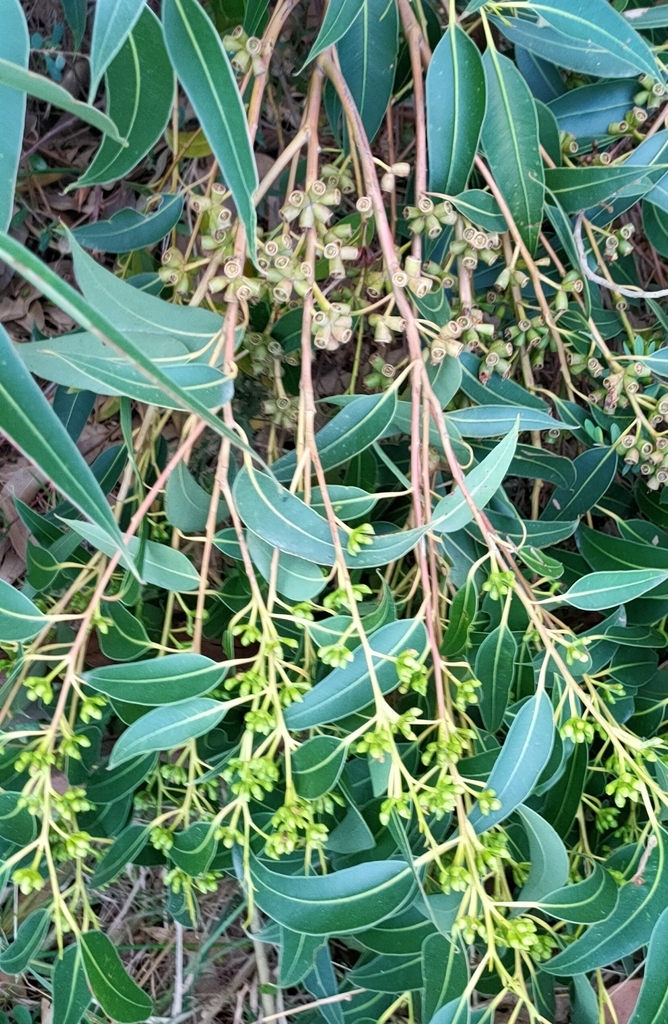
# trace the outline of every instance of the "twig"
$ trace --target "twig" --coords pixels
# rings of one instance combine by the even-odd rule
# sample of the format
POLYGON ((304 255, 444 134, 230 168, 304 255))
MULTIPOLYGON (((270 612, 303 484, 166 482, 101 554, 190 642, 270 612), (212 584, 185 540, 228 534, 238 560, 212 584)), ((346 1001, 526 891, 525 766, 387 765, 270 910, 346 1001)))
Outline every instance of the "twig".
POLYGON ((622 286, 608 281, 594 272, 589 266, 582 236, 582 227, 585 213, 581 212, 577 216, 574 231, 574 237, 581 270, 588 279, 606 289, 626 297, 635 298, 655 299, 668 296, 668 288, 651 292, 646 292, 639 288, 622 286))
POLYGON ((262 1017, 257 1019, 253 1024, 268 1024, 268 1022, 276 1020, 282 1016, 292 1016, 309 1010, 316 1009, 321 1006, 334 1004, 342 1002, 351 1001, 354 996, 365 992, 365 989, 360 988, 317 1000, 280 1013, 262 1017))

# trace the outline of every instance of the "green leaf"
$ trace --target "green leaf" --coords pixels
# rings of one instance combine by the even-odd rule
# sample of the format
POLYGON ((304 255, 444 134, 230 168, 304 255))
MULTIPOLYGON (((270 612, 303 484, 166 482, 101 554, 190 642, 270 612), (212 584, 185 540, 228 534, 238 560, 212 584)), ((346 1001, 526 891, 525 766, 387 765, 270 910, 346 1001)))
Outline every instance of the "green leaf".
POLYGON ((165 0, 162 16, 167 47, 172 63, 199 120, 239 212, 252 258, 255 256, 256 218, 253 194, 259 182, 245 112, 235 77, 219 36, 209 18, 196 0, 165 0))
MULTIPOLYGON (((481 57, 477 46, 461 28, 454 24, 448 28, 435 49, 427 71, 425 88, 430 190, 452 196, 464 192, 470 175, 480 136, 486 106, 485 79, 481 57)), ((504 222, 501 230, 507 229, 504 222)))
POLYGON ((369 141, 373 141, 383 121, 392 92, 397 61, 398 41, 398 17, 396 5, 385 0, 362 0, 361 16, 355 20, 351 27, 338 43, 338 53, 341 70, 360 114, 369 141))
POLYGON ((312 994, 315 999, 320 1001, 319 1008, 321 1014, 328 1024, 344 1024, 345 1019, 340 1004, 323 1002, 327 998, 337 994, 338 985, 327 943, 323 943, 317 950, 313 969, 304 980, 304 987, 312 994))
POLYGON ((646 199, 642 202, 643 226, 644 233, 653 248, 664 258, 668 257, 668 213, 646 199))
POLYGON ((455 426, 462 437, 479 438, 495 437, 506 434, 513 429, 519 418, 519 431, 537 430, 568 429, 567 425, 538 410, 519 406, 485 405, 446 413, 446 424, 455 426))
POLYGON ((141 213, 133 208, 122 209, 116 213, 107 221, 99 221, 73 229, 72 234, 82 246, 99 251, 113 253, 124 253, 154 245, 161 240, 173 229, 180 219, 183 208, 184 196, 180 194, 161 193, 160 203, 148 213, 141 213))
POLYGON ((310 63, 321 53, 329 47, 335 44, 344 36, 361 13, 364 5, 364 0, 328 0, 326 12, 318 34, 307 59, 306 64, 310 63))
POLYGON ((422 957, 418 954, 380 955, 352 970, 349 975, 350 984, 357 988, 363 988, 369 991, 397 994, 406 991, 416 991, 422 987, 422 957))
POLYGON ((323 945, 323 936, 312 936, 294 932, 287 928, 280 927, 281 945, 279 963, 279 982, 283 990, 297 985, 313 967, 315 953, 323 945))
MULTIPOLYGON (((343 521, 362 519, 369 514, 379 499, 358 486, 327 485, 327 494, 332 504, 333 510, 336 516, 343 521)), ((312 488, 311 495, 311 507, 321 515, 325 515, 326 511, 321 488, 312 488)))
POLYGON ((541 809, 542 816, 551 823, 559 835, 564 838, 568 835, 576 815, 584 789, 588 766, 588 749, 586 744, 578 744, 568 760, 565 773, 561 778, 559 785, 555 785, 545 796, 541 809))
MULTIPOLYGON (((186 555, 170 546, 152 541, 143 541, 143 547, 142 578, 148 584, 163 588, 170 591, 185 592, 196 590, 199 585, 199 575, 186 555)), ((116 553, 118 546, 110 541, 104 533, 95 525, 67 519, 63 521, 76 533, 109 557, 116 553)), ((131 557, 138 557, 142 546, 142 542, 136 537, 131 537, 128 542, 127 548, 131 557)), ((133 563, 124 555, 119 562, 128 569, 133 563)))
POLYGON ((74 38, 75 49, 78 50, 85 32, 87 16, 87 4, 86 0, 61 0, 62 5, 65 16, 74 38))
POLYGON ((184 652, 144 661, 119 665, 103 666, 83 673, 82 677, 88 686, 113 698, 131 703, 149 706, 157 706, 176 703, 206 694, 217 687, 224 679, 228 666, 222 662, 216 662, 205 656, 191 652, 184 652))
POLYGON ((128 175, 146 155, 163 133, 172 107, 174 86, 174 74, 167 54, 159 21, 148 7, 144 5, 139 19, 107 69, 105 76, 108 114, 127 138, 127 147, 121 148, 110 138, 104 140, 90 166, 71 188, 109 184, 128 175))
POLYGON ((132 862, 145 846, 149 837, 149 830, 146 826, 133 824, 124 829, 117 837, 99 862, 90 880, 91 888, 100 889, 115 880, 128 864, 132 862))
MULTIPOLYGON (((518 429, 517 424, 482 462, 466 475, 466 485, 470 496, 478 509, 483 509, 494 495, 501 485, 513 457, 517 443, 518 429)), ((433 511, 431 527, 435 533, 451 533, 461 529, 473 520, 473 512, 457 487, 452 493, 440 500, 433 511)))
POLYGON ((297 876, 273 871, 251 853, 250 870, 257 904, 269 917, 296 932, 310 935, 351 934, 368 929, 395 914, 414 894, 415 881, 412 869, 400 861, 373 861, 324 875, 297 876))
POLYGON ((339 778, 346 760, 346 748, 336 737, 323 735, 313 737, 301 744, 291 756, 291 763, 294 783, 297 794, 304 799, 316 800, 333 789, 339 778))
POLYGON ((21 642, 32 639, 48 625, 49 620, 27 597, 14 587, 0 579, 0 641, 21 642))
POLYGON ((22 847, 28 846, 37 836, 37 820, 27 808, 19 805, 21 794, 17 792, 2 792, 0 796, 0 838, 22 847))
POLYGON ((598 611, 616 607, 643 595, 668 579, 668 572, 649 569, 611 572, 597 572, 589 574, 576 581, 573 585, 560 599, 572 606, 585 611, 598 611))
POLYGON ((87 981, 93 994, 105 1013, 120 1024, 133 1024, 144 1021, 153 1013, 153 1005, 151 1000, 128 975, 114 946, 107 936, 100 932, 87 932, 80 935, 78 944, 82 954, 87 981))
MULTIPOLYGON (((313 563, 297 556, 283 552, 278 552, 275 578, 277 591, 287 599, 294 602, 312 600, 327 586, 327 576, 313 563)), ((248 530, 247 539, 249 553, 260 574, 266 581, 270 580, 275 548, 252 532, 248 530)))
MULTIPOLYGON (((159 384, 167 395, 180 403, 191 412, 195 412, 218 434, 227 438, 236 446, 254 455, 245 443, 202 403, 193 395, 188 396, 180 386, 154 364, 150 359, 104 316, 83 299, 79 293, 47 266, 39 261, 31 252, 7 235, 0 233, 0 256, 11 266, 88 330, 92 331, 98 337, 108 341, 135 363, 150 380, 159 384)), ((125 285, 144 302, 153 298, 125 285)), ((188 314, 193 310, 185 308, 181 312, 188 314)))
POLYGON ((558 201, 565 213, 573 214, 615 199, 623 189, 632 189, 639 198, 651 189, 656 182, 667 172, 665 165, 654 166, 642 166, 577 167, 549 168, 545 171, 545 185, 558 201))
POLYGON ((594 507, 606 493, 613 481, 616 473, 618 457, 614 447, 597 447, 584 452, 573 461, 575 472, 575 483, 567 488, 556 488, 541 517, 541 521, 569 521, 583 515, 594 507))
MULTIPOLYGON (((204 351, 210 344, 220 329, 220 317, 209 310, 173 304, 135 288, 106 269, 85 252, 70 232, 70 247, 73 258, 77 283, 89 304, 122 332, 133 334, 145 333, 149 336, 162 336, 164 346, 168 337, 181 343, 188 352, 194 355, 204 351)), ((139 338, 135 344, 142 350, 142 342, 139 338)))
POLYGON ((487 231, 500 233, 508 230, 505 218, 501 212, 496 199, 490 193, 477 189, 468 189, 459 195, 450 197, 451 204, 475 225, 487 231))
POLYGON ((478 600, 478 593, 475 578, 475 573, 471 573, 455 595, 450 606, 450 618, 443 645, 442 652, 445 657, 458 654, 465 649, 477 610, 478 600))
POLYGON ((585 8, 576 0, 541 0, 532 3, 532 9, 540 18, 544 18, 552 28, 574 40, 579 40, 591 49, 599 48, 633 67, 636 73, 644 73, 656 78, 659 73, 655 59, 647 43, 630 26, 628 21, 606 0, 588 0, 585 8))
POLYGON ((62 955, 55 960, 53 978, 53 1009, 52 1024, 78 1024, 91 1003, 91 994, 86 979, 81 951, 77 944, 66 947, 62 955))
POLYGON ((44 940, 51 920, 50 913, 47 908, 40 908, 29 914, 21 924, 14 940, 0 954, 0 971, 6 974, 13 975, 21 974, 26 968, 32 959, 37 956, 44 940))
MULTIPOLYGON (((593 925, 578 939, 547 963, 542 965, 542 969, 559 976, 570 976, 589 972, 608 965, 633 953, 649 941, 654 926, 668 904, 668 872, 666 868, 666 858, 668 835, 662 828, 656 834, 657 844, 656 849, 651 851, 640 883, 627 882, 620 888, 618 901, 611 915, 601 922, 593 925)), ((643 851, 639 849, 636 854, 636 859, 643 851)))
MULTIPOLYGON (((557 120, 559 129, 573 135, 578 139, 585 139, 608 136, 608 128, 611 123, 623 120, 628 111, 633 105, 633 96, 637 89, 637 83, 623 80, 616 82, 601 82, 568 91, 550 103, 549 108, 557 120)), ((639 163, 648 162, 640 159, 639 163)))
MULTIPOLYGON (((69 435, 19 358, 4 329, 0 325, 0 429, 26 457, 36 465, 57 489, 96 524, 101 532, 124 551, 122 536, 107 501, 91 471, 69 435)), ((24 604, 23 615, 29 611, 24 604)))
POLYGON ((537 116, 533 98, 524 80, 512 61, 489 48, 484 54, 483 63, 487 88, 487 107, 482 129, 482 143, 491 171, 529 250, 534 253, 543 217, 544 187, 545 180, 540 152, 537 116))
POLYGON ((578 883, 564 886, 543 896, 539 903, 541 909, 552 917, 577 924, 593 924, 607 919, 614 909, 618 898, 618 887, 611 874, 599 864, 595 864, 594 869, 589 877, 578 883))
POLYGON ((486 729, 491 733, 497 732, 503 721, 514 676, 514 664, 517 654, 517 642, 507 625, 502 624, 487 635, 478 649, 475 662, 475 675, 482 685, 479 696, 480 712, 486 729))
POLYGON ((360 811, 352 803, 348 808, 346 815, 331 831, 325 845, 327 850, 339 854, 357 854, 363 851, 374 849, 376 845, 374 836, 360 811))
POLYGON ((634 1010, 629 1020, 629 1024, 663 1024, 668 1018, 668 989, 663 981, 666 961, 668 956, 668 908, 660 915, 652 932, 648 949, 643 981, 634 1010))
POLYGON ((109 767, 116 767, 128 760, 150 752, 172 749, 182 747, 191 739, 196 739, 216 727, 226 714, 227 705, 215 700, 200 697, 187 700, 175 705, 156 708, 144 715, 127 728, 115 744, 109 760, 109 767))
MULTIPOLYGON (((337 560, 329 522, 269 476, 246 467, 236 477, 233 491, 238 513, 250 531, 278 550, 324 566, 332 566, 337 560)), ((346 551, 347 537, 342 530, 338 530, 345 562, 351 568, 372 568, 395 560, 406 554, 425 533, 426 527, 377 536, 355 556, 346 551)))
POLYGON ((115 123, 111 118, 90 105, 74 99, 68 91, 48 78, 30 71, 20 65, 4 58, 0 58, 0 85, 12 90, 22 92, 60 108, 99 130, 120 145, 126 144, 115 123))
POLYGON ((215 835, 216 828, 207 822, 196 822, 185 830, 173 833, 173 845, 169 852, 169 858, 179 868, 191 877, 196 877, 207 872, 216 852, 217 842, 215 835))
POLYGON ((97 805, 117 801, 135 790, 154 769, 156 762, 155 754, 149 754, 130 761, 126 761, 122 766, 114 770, 98 769, 89 779, 86 784, 86 793, 88 798, 97 805))
MULTIPOLYGON (((180 461, 169 477, 165 490, 165 514, 168 522, 185 534, 201 533, 206 527, 212 496, 197 483, 184 461, 180 461)), ((228 514, 227 506, 222 496, 219 497, 217 521, 224 519, 228 514)))
POLYGON ((423 1012, 425 1021, 430 1021, 434 1015, 441 1007, 462 995, 468 983, 468 966, 466 952, 459 942, 452 941, 443 935, 437 933, 429 936, 424 940, 421 958, 422 962, 423 1012))
MULTIPOLYGON (((373 690, 368 663, 364 648, 360 646, 354 651, 352 660, 344 668, 336 668, 306 694, 301 702, 294 703, 284 712, 285 726, 294 731, 310 728, 336 721, 364 708, 373 701, 373 690)), ((390 693, 399 683, 394 660, 405 649, 416 649, 419 657, 427 648, 427 635, 423 622, 417 619, 407 619, 391 623, 375 631, 368 641, 372 654, 372 663, 378 685, 382 693, 390 693)))
MULTIPOLYGON (((564 489, 569 489, 573 487, 576 477, 573 462, 565 457, 559 456, 545 450, 527 445, 518 445, 508 470, 508 475, 525 477, 531 479, 540 479, 555 484, 564 489)), ((484 441, 473 446, 476 457, 481 457, 493 450, 493 443, 484 441)))
POLYGON ((503 34, 512 42, 542 57, 551 63, 568 69, 603 78, 619 78, 635 76, 642 72, 656 78, 659 74, 647 44, 633 31, 615 9, 604 0, 596 0, 585 8, 572 0, 562 6, 554 0, 548 4, 532 4, 531 10, 540 18, 537 22, 522 18, 504 17, 491 19, 503 34))
MULTIPOLYGON (((0 176, 0 230, 7 231, 12 220, 15 188, 23 139, 26 103, 26 92, 6 86, 0 86, 0 165, 2 169, 0 176)), ((2 19, 3 30, 0 42, 0 59, 27 70, 30 48, 28 30, 21 0, 0 0, 0 15, 2 19)))
MULTIPOLYGON (((382 436, 392 421, 397 407, 397 396, 395 388, 380 395, 358 396, 351 401, 316 434, 315 440, 323 470, 326 472, 348 462, 354 456, 370 447, 373 442, 382 436)), ((278 481, 286 482, 291 479, 297 465, 296 452, 290 452, 272 464, 272 471, 278 481)))
POLYGON ((146 0, 97 0, 90 49, 90 78, 89 101, 93 101, 104 72, 122 47, 143 11, 146 0))
POLYGON ((98 628, 98 641, 103 654, 108 658, 114 661, 131 661, 145 654, 150 649, 150 641, 143 623, 136 617, 119 601, 102 602, 101 608, 104 619, 111 620, 111 624, 107 623, 107 632, 101 632, 98 628))
POLYGON ((470 823, 476 833, 481 834, 509 816, 530 795, 549 759, 554 739, 553 711, 548 697, 543 693, 532 697, 523 704, 512 723, 498 757, 487 781, 487 788, 492 789, 501 803, 501 808, 484 816, 476 805, 469 816, 470 823))
POLYGON ((516 809, 529 842, 530 864, 529 873, 518 897, 518 901, 537 902, 550 893, 565 885, 568 878, 569 866, 568 856, 562 839, 550 824, 531 808, 521 805, 516 809))

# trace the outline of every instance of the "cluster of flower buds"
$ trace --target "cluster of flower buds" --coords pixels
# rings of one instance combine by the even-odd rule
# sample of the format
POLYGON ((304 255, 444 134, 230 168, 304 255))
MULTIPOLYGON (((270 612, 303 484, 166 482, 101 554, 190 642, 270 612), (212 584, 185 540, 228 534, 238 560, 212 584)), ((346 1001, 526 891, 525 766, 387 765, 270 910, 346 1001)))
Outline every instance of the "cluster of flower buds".
MULTIPOLYGON (((631 135, 646 121, 648 116, 647 111, 640 106, 634 106, 631 110, 627 111, 622 120, 610 123, 607 129, 608 134, 614 137, 626 136, 631 135)), ((596 162, 606 164, 610 163, 611 157, 609 153, 600 153, 596 162)))
MULTIPOLYGON (((594 404, 602 403, 606 412, 612 413, 618 408, 627 408, 629 404, 629 395, 635 395, 641 390, 642 382, 650 381, 651 377, 643 363, 639 362, 630 363, 624 370, 613 373, 608 373, 604 378, 605 369, 596 357, 592 357, 587 360, 587 369, 594 378, 602 377, 602 387, 591 393, 588 399, 594 404)), ((657 403, 652 423, 653 426, 661 423, 664 418, 664 409, 668 407, 668 400, 657 403)))
POLYGON ((642 106, 647 106, 650 110, 660 105, 666 93, 666 87, 664 83, 655 79, 648 75, 642 75, 639 79, 641 90, 633 97, 635 105, 642 106))
POLYGON ((478 307, 471 309, 470 314, 463 314, 445 324, 431 343, 430 355, 432 363, 439 363, 448 355, 457 357, 466 345, 471 351, 479 346, 482 339, 486 342, 494 338, 494 326, 483 322, 483 313, 478 307))
POLYGON ((560 146, 562 154, 566 156, 573 156, 579 151, 579 145, 575 136, 571 133, 560 130, 559 135, 560 146))
POLYGON ((351 314, 351 308, 347 303, 333 302, 326 311, 321 309, 314 311, 312 319, 314 330, 314 347, 327 351, 334 351, 351 340, 353 320, 351 314))
POLYGON ((501 244, 500 236, 496 233, 487 233, 478 229, 469 223, 463 230, 461 239, 456 239, 451 242, 449 249, 450 255, 461 258, 462 264, 467 270, 474 270, 480 261, 490 266, 496 262, 501 244))
POLYGON ((323 255, 328 261, 328 276, 335 280, 342 280, 348 275, 345 266, 345 262, 355 262, 359 257, 359 247, 347 245, 342 245, 340 240, 336 238, 324 244, 323 255))
POLYGON ((254 376, 265 376, 272 379, 276 377, 276 362, 284 360, 284 353, 283 348, 279 341, 266 334, 247 332, 244 339, 244 343, 248 351, 251 364, 251 371, 254 376))
POLYGON ((380 186, 382 191, 390 193, 394 192, 397 178, 407 178, 411 171, 411 165, 407 162, 398 162, 389 166, 385 165, 386 169, 380 180, 380 186))
POLYGON ((537 348, 544 349, 549 341, 549 330, 542 315, 537 315, 531 318, 526 317, 520 320, 514 325, 505 330, 504 337, 507 342, 511 343, 513 347, 526 347, 530 350, 537 348))
POLYGON ((260 297, 265 289, 265 285, 262 279, 243 275, 244 266, 242 260, 232 256, 223 263, 223 274, 212 279, 209 283, 209 289, 212 295, 224 291, 224 300, 228 302, 237 297, 240 301, 247 302, 260 297))
POLYGON ((269 417, 275 426, 282 429, 290 429, 297 423, 299 414, 299 398, 285 395, 281 395, 273 399, 266 400, 262 404, 262 410, 265 415, 269 417))
MULTIPOLYGON (((632 434, 625 434, 618 442, 616 447, 618 452, 622 455, 626 464, 634 467, 645 479, 647 485, 650 490, 658 490, 668 482, 668 437, 660 437, 651 440, 645 436, 632 434)), ((668 408, 668 398, 664 401, 668 408)))
POLYGON ((172 287, 177 294, 186 295, 190 292, 192 284, 191 276, 187 269, 185 258, 178 248, 172 246, 162 254, 162 265, 158 270, 158 276, 163 283, 172 287))
POLYGON ((231 255, 233 244, 233 237, 229 229, 233 219, 232 211, 224 203, 224 197, 229 194, 224 185, 215 181, 208 196, 195 196, 191 199, 189 204, 194 213, 201 215, 200 240, 200 246, 204 252, 218 251, 221 247, 228 246, 231 255))
POLYGON ((392 364, 385 362, 381 355, 375 355, 368 360, 373 371, 364 377, 364 382, 368 389, 372 390, 376 389, 385 390, 391 385, 396 372, 396 368, 392 364))
POLYGON ((341 204, 341 191, 337 188, 330 187, 321 179, 317 179, 310 187, 307 192, 297 189, 293 190, 281 210, 281 215, 288 224, 297 221, 300 228, 318 228, 320 233, 324 232, 325 227, 331 218, 333 208, 341 204))
POLYGON ((374 341, 378 344, 387 344, 392 342, 394 333, 401 333, 405 330, 406 322, 403 317, 384 314, 371 314, 368 318, 368 325, 374 329, 374 341))
POLYGON ((403 212, 404 219, 408 221, 408 227, 412 234, 426 233, 429 238, 436 238, 442 233, 444 226, 453 226, 457 221, 458 215, 449 202, 445 200, 435 204, 429 196, 421 196, 418 201, 417 206, 406 206, 403 212))
POLYGON ((607 234, 605 242, 604 253, 604 258, 610 262, 616 261, 620 256, 623 257, 630 255, 634 249, 631 239, 635 231, 634 225, 629 223, 624 225, 620 228, 607 234))
POLYGON ((337 187, 343 194, 349 194, 355 190, 355 182, 345 169, 345 167, 340 168, 333 164, 326 164, 321 166, 321 176, 328 188, 336 189, 337 187))
POLYGON ((266 65, 262 55, 262 40, 254 36, 248 36, 241 26, 236 26, 231 33, 223 37, 223 46, 231 58, 231 66, 238 74, 244 74, 251 68, 254 75, 259 76, 265 73, 266 65))
POLYGON ((421 261, 408 253, 405 258, 403 268, 395 272, 392 279, 395 285, 403 288, 407 288, 418 298, 422 298, 432 290, 433 284, 432 278, 428 277, 423 273, 421 261))

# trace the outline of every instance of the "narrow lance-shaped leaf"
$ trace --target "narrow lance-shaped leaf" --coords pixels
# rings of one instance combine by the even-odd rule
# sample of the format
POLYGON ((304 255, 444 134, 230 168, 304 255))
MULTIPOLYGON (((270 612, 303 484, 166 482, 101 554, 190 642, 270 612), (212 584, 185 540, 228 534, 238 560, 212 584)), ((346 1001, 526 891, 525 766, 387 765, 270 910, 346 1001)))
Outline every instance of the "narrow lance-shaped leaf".
POLYGON ((0 85, 26 93, 76 116, 83 121, 98 129, 121 145, 127 145, 126 141, 119 133, 117 126, 108 116, 90 105, 74 99, 67 90, 44 76, 32 72, 6 59, 0 58, 0 85))
MULTIPOLYGON (((517 443, 518 423, 482 462, 468 473, 465 482, 469 495, 478 509, 484 508, 500 487, 511 463, 517 443)), ((474 514, 460 490, 456 488, 453 492, 439 502, 433 511, 431 527, 436 533, 450 533, 460 530, 473 520, 474 514)))
POLYGON ((46 476, 56 488, 113 540, 114 544, 124 550, 123 538, 106 499, 92 473, 70 436, 44 397, 40 389, 20 360, 4 329, 0 325, 0 429, 46 476))
POLYGON ((668 579, 668 571, 652 570, 630 570, 615 572, 598 572, 589 574, 576 581, 568 591, 563 595, 562 600, 572 606, 585 611, 598 611, 615 607, 640 597, 668 579))
POLYGON ((487 782, 487 787, 495 792, 501 806, 485 816, 476 805, 468 819, 477 834, 481 834, 509 816, 530 795, 549 759, 554 741, 554 731, 552 707, 545 693, 532 697, 521 707, 513 722, 487 782))
POLYGON ((668 959, 668 909, 665 909, 659 918, 655 926, 650 939, 643 981, 637 1003, 628 1024, 663 1024, 668 1018, 668 988, 665 984, 665 966, 668 959))
POLYGON ((106 69, 121 48, 140 16, 145 5, 145 0, 97 0, 96 4, 90 52, 90 79, 89 102, 93 101, 102 77, 106 69))
POLYGON ((426 108, 430 191, 456 196, 466 188, 476 152, 485 113, 485 77, 480 53, 476 45, 462 29, 455 24, 449 27, 434 51, 426 76, 426 108))
POLYGON ((100 932, 87 932, 80 936, 78 945, 81 952, 88 983, 96 999, 105 1013, 120 1024, 134 1024, 145 1021, 153 1012, 153 1005, 151 1000, 128 975, 116 949, 108 937, 100 932))
POLYGON ((163 7, 163 22, 167 47, 178 76, 196 113, 236 204, 246 233, 247 243, 253 257, 255 253, 256 217, 253 194, 258 184, 257 168, 254 160, 246 117, 234 74, 218 33, 197 0, 165 0, 163 7))
POLYGON ((209 698, 200 697, 187 700, 177 704, 154 708, 134 722, 121 736, 114 747, 109 762, 111 768, 118 766, 131 759, 150 752, 181 747, 191 739, 196 739, 215 728, 226 714, 227 705, 209 698))
POLYGON ((533 253, 536 247, 542 221, 544 197, 544 175, 539 140, 538 121, 534 101, 526 83, 513 63, 490 47, 482 58, 487 88, 487 108, 482 130, 482 143, 491 171, 528 248, 533 253))
POLYGON ((248 446, 216 416, 192 395, 188 395, 180 386, 146 357, 139 347, 132 342, 107 319, 82 298, 80 294, 23 246, 8 235, 0 233, 0 256, 79 323, 98 337, 107 340, 136 364, 148 379, 158 384, 164 392, 190 411, 196 413, 210 425, 216 433, 229 439, 236 446, 257 458, 248 446))
POLYGON ((257 904, 269 917, 292 930, 311 935, 326 935, 339 932, 351 934, 369 928, 394 914, 414 892, 415 883, 412 869, 400 861, 378 861, 362 864, 325 875, 296 876, 275 872, 251 854, 250 867, 257 904))
MULTIPOLYGON (((12 218, 15 186, 21 152, 25 116, 26 96, 24 91, 0 85, 0 230, 7 230, 12 218)), ((29 50, 29 35, 21 0, 0 0, 0 17, 3 30, 0 39, 0 58, 25 70, 28 66, 29 50)))
POLYGON ((385 0, 360 0, 362 9, 359 17, 338 43, 338 53, 342 73, 354 99, 368 137, 371 142, 381 126, 392 94, 397 60, 398 36, 398 19, 396 3, 385 0))
POLYGON ((81 952, 77 944, 66 948, 62 956, 55 960, 53 979, 53 1024, 78 1024, 91 1002, 91 993, 86 980, 81 952))
POLYGON ((49 620, 27 597, 14 587, 0 579, 0 641, 21 642, 32 639, 47 625, 49 620))
POLYGON ((137 22, 107 69, 105 76, 108 115, 117 124, 127 140, 127 146, 121 147, 108 137, 104 139, 92 163, 78 180, 65 191, 84 186, 110 183, 125 177, 146 155, 163 133, 172 108, 174 84, 174 73, 166 50, 160 23, 148 6, 144 6, 137 22))
POLYGON ((328 0, 326 13, 317 37, 309 54, 307 64, 312 61, 327 48, 335 44, 345 35, 362 11, 364 4, 363 0, 328 0))

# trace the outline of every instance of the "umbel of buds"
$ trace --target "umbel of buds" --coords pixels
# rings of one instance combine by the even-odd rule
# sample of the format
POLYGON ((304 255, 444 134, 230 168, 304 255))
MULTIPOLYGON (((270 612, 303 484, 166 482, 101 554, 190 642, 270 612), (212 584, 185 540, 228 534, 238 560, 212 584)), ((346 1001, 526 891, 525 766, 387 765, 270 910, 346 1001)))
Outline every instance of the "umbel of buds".
POLYGON ((262 42, 259 38, 247 35, 241 26, 236 26, 231 33, 223 37, 223 44, 225 49, 231 56, 231 64, 233 69, 240 74, 245 74, 251 67, 255 77, 264 74, 266 70, 266 65, 262 57, 262 42))
POLYGON ((315 347, 327 351, 334 351, 352 339, 352 331, 353 319, 350 313, 352 308, 346 303, 332 302, 327 310, 317 310, 313 312, 314 343, 315 347))

